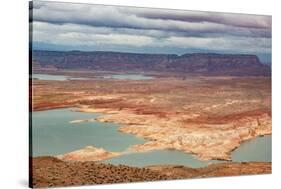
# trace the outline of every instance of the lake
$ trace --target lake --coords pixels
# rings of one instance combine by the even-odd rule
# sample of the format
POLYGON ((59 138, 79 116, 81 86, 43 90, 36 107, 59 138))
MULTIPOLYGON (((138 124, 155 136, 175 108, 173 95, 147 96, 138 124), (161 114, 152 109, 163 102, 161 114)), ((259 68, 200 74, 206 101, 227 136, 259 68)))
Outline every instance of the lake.
MULTIPOLYGON (((155 78, 151 76, 147 76, 140 74, 112 74, 110 75, 105 75, 97 78, 109 79, 126 80, 149 80, 155 78)), ((32 74, 32 79, 47 80, 61 81, 72 80, 87 80, 92 78, 72 77, 64 75, 60 75, 42 74, 32 74)))
POLYGON ((42 74, 32 74, 32 79, 47 80, 63 81, 68 80, 68 77, 64 75, 58 75, 42 74))
POLYGON ((119 126, 112 123, 92 122, 70 123, 69 122, 74 120, 95 118, 101 114, 89 113, 75 112, 70 109, 56 109, 54 110, 38 111, 32 113, 32 137, 33 156, 50 155, 57 155, 80 149, 86 146, 91 145, 98 147, 101 147, 109 151, 124 151, 131 144, 139 144, 145 142, 145 140, 141 138, 119 132, 117 130, 119 126))
MULTIPOLYGON (((172 165, 184 165, 195 168, 202 167, 206 166, 211 163, 222 163, 226 161, 216 161, 218 160, 202 161, 198 160, 195 156, 178 151, 170 150, 156 150, 150 152, 140 153, 136 153, 120 156, 110 159, 103 161, 105 162, 117 165, 120 164, 124 164, 130 166, 135 166, 140 167, 152 165, 163 165, 167 164, 172 165)), ((232 152, 231 156, 233 162, 243 162, 256 161, 271 162, 272 160, 271 148, 271 143, 272 139, 270 135, 262 137, 258 137, 249 141, 244 142, 239 148, 232 152)))
POLYGON ((112 164, 117 165, 121 164, 130 166, 141 167, 152 165, 184 165, 195 168, 208 166, 207 165, 210 163, 222 163, 223 161, 212 160, 208 161, 202 161, 197 159, 194 155, 175 150, 156 150, 152 151, 139 153, 135 153, 127 154, 113 158, 103 161, 104 162, 112 164))
POLYGON ((150 76, 148 76, 140 74, 113 74, 109 75, 106 75, 102 77, 106 79, 111 79, 126 80, 147 80, 154 79, 154 77, 150 76))
MULTIPOLYGON (((117 165, 121 164, 141 167, 151 165, 161 165, 165 164, 174 165, 183 165, 191 167, 203 167, 211 163, 220 163, 224 161, 201 161, 191 154, 181 152, 174 150, 158 150, 141 153, 131 153, 127 150, 130 145, 145 143, 145 139, 136 136, 119 132, 118 129, 119 125, 113 123, 91 122, 70 123, 70 121, 84 119, 92 119, 103 114, 75 112, 68 108, 64 109, 60 109, 32 112, 32 131, 33 141, 32 145, 33 149, 32 156, 53 155, 57 155, 66 153, 83 148, 86 146, 91 145, 97 147, 101 147, 109 151, 121 152, 126 151, 123 155, 103 161, 101 161, 117 165)), ((232 152, 232 159, 237 162, 246 161, 262 161, 271 162, 271 136, 263 136, 243 143, 239 148, 232 152)))
POLYGON ((232 157, 233 161, 239 162, 256 161, 262 161, 271 162, 272 160, 272 136, 270 135, 266 135, 268 136, 262 136, 255 138, 255 139, 244 142, 241 146, 234 151, 232 153, 232 157))
POLYGON ((61 81, 72 80, 86 80, 91 78, 72 77, 64 75, 59 75, 43 74, 32 74, 32 79, 47 80, 61 81))

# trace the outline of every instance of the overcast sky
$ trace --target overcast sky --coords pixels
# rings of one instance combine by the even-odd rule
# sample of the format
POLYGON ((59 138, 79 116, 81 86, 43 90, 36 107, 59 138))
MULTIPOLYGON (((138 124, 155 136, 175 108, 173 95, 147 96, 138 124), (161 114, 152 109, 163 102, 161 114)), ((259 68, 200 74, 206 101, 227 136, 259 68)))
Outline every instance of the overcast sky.
POLYGON ((221 13, 158 9, 112 6, 80 4, 34 1, 33 4, 33 46, 35 49, 58 50, 115 51, 149 53, 157 53, 180 54, 196 52, 237 53, 250 54, 256 54, 264 61, 271 61, 271 16, 221 13))

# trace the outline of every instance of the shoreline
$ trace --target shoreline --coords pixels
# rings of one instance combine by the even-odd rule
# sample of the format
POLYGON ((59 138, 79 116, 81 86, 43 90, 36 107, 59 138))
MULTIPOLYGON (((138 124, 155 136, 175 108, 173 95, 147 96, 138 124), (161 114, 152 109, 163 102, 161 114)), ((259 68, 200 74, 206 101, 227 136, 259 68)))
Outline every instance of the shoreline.
MULTIPOLYGON (((54 107, 47 107, 47 109, 39 110, 34 111, 43 111, 59 109, 66 108, 71 108, 71 111, 83 112, 88 113, 100 113, 105 115, 101 115, 96 118, 92 119, 85 119, 73 120, 68 123, 74 124, 84 122, 91 122, 95 121, 100 122, 110 122, 116 124, 120 125, 119 126, 118 132, 121 132, 127 134, 131 134, 135 136, 136 137, 140 137, 148 141, 142 144, 141 144, 130 146, 129 147, 130 150, 133 150, 134 153, 144 152, 148 152, 156 150, 175 150, 187 153, 192 155, 196 157, 197 160, 204 161, 212 160, 227 161, 232 162, 231 157, 230 157, 232 152, 233 152, 237 149, 244 143, 263 136, 272 134, 272 132, 268 133, 265 133, 247 138, 241 141, 238 145, 231 149, 227 152, 227 156, 225 156, 221 158, 205 158, 201 159, 200 156, 192 151, 193 150, 189 151, 180 150, 176 148, 171 148, 170 146, 162 148, 160 145, 160 149, 157 145, 155 148, 142 150, 134 149, 135 146, 141 145, 145 145, 145 144, 150 142, 152 138, 146 137, 145 137, 137 133, 133 133, 129 132, 126 131, 126 127, 130 127, 130 124, 123 124, 117 121, 110 121, 104 120, 105 117, 114 114, 118 114, 118 111, 117 111, 113 109, 96 109, 76 107, 73 106, 69 107, 65 106, 67 107, 62 107, 58 108, 54 107)), ((61 156, 66 155, 73 152, 67 152, 69 153, 58 155, 61 156)), ((118 152, 118 155, 118 156, 122 155, 122 152, 118 152)), ((75 151, 83 150, 83 148, 82 149, 78 149, 75 151)), ((102 160, 107 160, 105 159, 99 159, 102 160)), ((113 152, 113 153, 117 153, 117 152, 113 152)), ((138 124, 141 125, 143 124, 138 124)))
POLYGON ((65 82, 47 81, 34 81, 34 87, 36 100, 32 103, 34 111, 38 110, 70 107, 75 109, 75 111, 93 113, 101 113, 105 114, 94 119, 100 122, 110 122, 120 125, 118 131, 147 139, 146 143, 131 146, 130 150, 137 152, 144 152, 153 150, 172 149, 194 154, 200 160, 210 160, 214 159, 225 160, 231 160, 230 154, 244 142, 258 136, 272 133, 271 122, 271 91, 268 84, 271 80, 266 78, 236 78, 226 79, 214 78, 188 77, 183 80, 176 78, 170 78, 156 79, 152 82, 146 80, 132 81, 109 81, 105 80, 65 82), (61 91, 56 89, 64 89, 61 91))
MULTIPOLYGON (((264 131, 266 132, 256 135, 252 136, 252 135, 249 136, 244 139, 244 138, 234 147, 227 151, 225 156, 216 158, 217 157, 209 157, 201 158, 198 153, 195 152, 191 150, 190 151, 182 150, 168 146, 164 148, 163 149, 160 145, 160 148, 156 146, 155 148, 150 149, 146 149, 139 151, 136 149, 134 149, 134 146, 140 146, 138 145, 134 145, 133 148, 129 148, 136 151, 134 152, 146 152, 155 150, 159 150, 172 149, 181 151, 195 155, 198 160, 206 161, 209 160, 215 160, 232 161, 230 157, 231 153, 241 146, 242 144, 246 142, 257 138, 258 137, 272 134, 271 129, 269 133, 269 131, 264 131)), ((117 131, 122 132, 128 134, 132 134, 138 137, 141 137, 149 141, 143 144, 144 145, 150 142, 152 138, 142 136, 140 133, 133 133, 129 131, 129 133, 126 129, 126 128, 132 126, 130 125, 132 124, 128 123, 123 124, 118 121, 119 120, 113 119, 109 121, 105 118, 113 113, 110 113, 111 111, 116 112, 115 110, 108 110, 104 109, 98 110, 99 109, 78 108, 79 113, 80 112, 93 113, 99 113, 106 114, 95 118, 95 121, 102 122, 109 122, 120 125, 120 127, 117 131)), ((78 120, 82 122, 84 121, 82 120, 78 120)), ((139 125, 143 125, 140 122, 139 125)))

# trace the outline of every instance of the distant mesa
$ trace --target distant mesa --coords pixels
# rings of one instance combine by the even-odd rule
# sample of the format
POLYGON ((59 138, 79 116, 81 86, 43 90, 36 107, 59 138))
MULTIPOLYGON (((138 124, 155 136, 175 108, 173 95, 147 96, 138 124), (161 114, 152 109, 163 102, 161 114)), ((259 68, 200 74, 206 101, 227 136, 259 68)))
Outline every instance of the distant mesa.
POLYGON ((186 54, 179 56, 175 54, 143 54, 133 53, 111 52, 96 51, 92 52, 74 51, 62 52, 64 51, 44 51, 34 50, 32 57, 33 69, 89 69, 111 71, 148 71, 169 72, 188 73, 192 74, 213 75, 251 76, 271 76, 271 67, 261 63, 256 55, 236 54, 226 54, 204 53, 200 53, 186 54))

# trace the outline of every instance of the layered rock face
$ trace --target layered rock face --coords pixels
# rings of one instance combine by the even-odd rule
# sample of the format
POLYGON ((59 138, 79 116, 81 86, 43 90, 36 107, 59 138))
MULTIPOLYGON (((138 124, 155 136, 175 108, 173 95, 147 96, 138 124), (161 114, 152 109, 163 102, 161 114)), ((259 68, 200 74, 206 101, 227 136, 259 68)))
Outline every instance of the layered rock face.
POLYGON ((141 54, 131 53, 109 52, 88 52, 72 51, 68 52, 46 51, 33 51, 32 61, 36 66, 33 67, 37 69, 39 65, 43 69, 57 68, 60 69, 90 69, 112 71, 143 71, 178 72, 197 74, 220 75, 253 76, 268 76, 271 74, 271 70, 269 66, 261 64, 257 56, 253 55, 246 55, 201 53, 185 54, 180 56, 173 54, 141 54))

